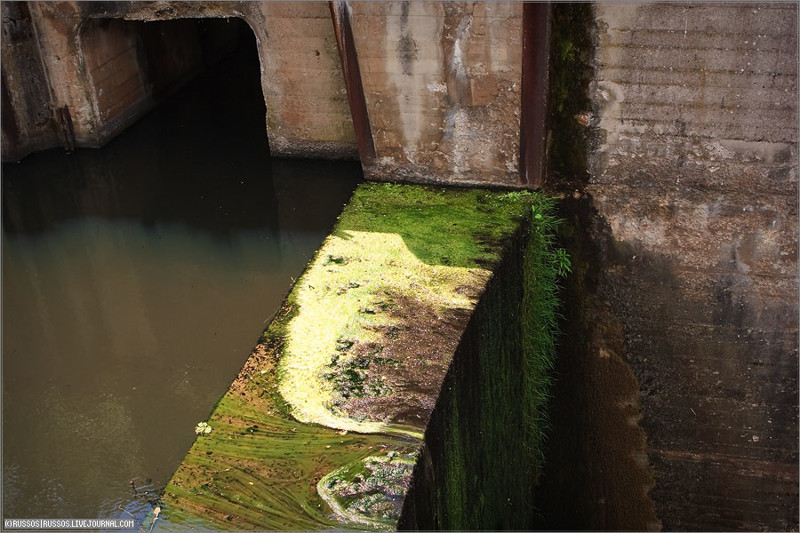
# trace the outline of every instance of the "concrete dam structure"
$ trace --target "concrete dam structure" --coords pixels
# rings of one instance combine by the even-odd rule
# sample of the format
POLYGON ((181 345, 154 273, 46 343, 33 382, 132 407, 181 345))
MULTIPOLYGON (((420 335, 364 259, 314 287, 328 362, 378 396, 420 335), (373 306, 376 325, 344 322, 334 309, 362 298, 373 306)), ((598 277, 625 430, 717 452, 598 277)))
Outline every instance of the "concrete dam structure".
MULTIPOLYGON (((165 2, 12 2, 7 5, 7 69, 19 73, 6 79, 6 94, 15 119, 5 136, 4 153, 13 158, 32 150, 65 142, 75 146, 101 146, 149 109, 164 93, 200 68, 208 55, 223 52, 227 35, 219 31, 199 43, 202 27, 186 19, 242 18, 256 35, 267 113, 266 124, 272 155, 337 158, 360 158, 369 177, 422 179, 464 183, 519 184, 520 106, 523 91, 545 96, 544 78, 531 76, 530 87, 522 85, 523 18, 534 28, 529 46, 538 43, 530 68, 546 71, 548 20, 544 3, 523 8, 519 3, 434 4, 410 2, 393 4, 300 2, 165 2), (145 21, 176 21, 169 31, 157 31, 145 21)), ((543 150, 543 100, 528 112, 532 152, 543 150)), ((542 161, 541 153, 530 153, 531 160, 542 161)))
MULTIPOLYGON (((14 162, 39 149, 101 147, 234 47, 242 30, 255 35, 266 114, 264 121, 272 156, 359 160, 367 180, 510 190, 539 189, 558 198, 559 241, 572 259, 572 272, 562 283, 561 319, 544 462, 534 497, 541 516, 530 527, 576 529, 683 530, 798 530, 798 302, 797 3, 774 2, 655 3, 369 2, 2 2, 2 158, 14 162)), ((380 447, 378 442, 357 441, 355 430, 345 437, 333 430, 319 438, 319 455, 330 445, 345 444, 355 461, 359 445, 380 447)), ((191 476, 205 464, 208 440, 200 435, 182 475, 191 476)), ((482 520, 430 522, 420 506, 404 515, 405 525, 473 525, 482 520)), ((405 449, 370 468, 395 467, 399 476, 410 476, 405 449)), ((265 421, 214 429, 255 440, 265 421)), ((433 410, 438 430, 446 434, 448 418, 433 410)), ((290 437, 305 443, 313 435, 300 428, 290 437)), ((234 404, 230 398, 218 404, 219 418, 234 404)), ((219 523, 237 520, 232 513, 219 511, 219 523)), ((443 446, 438 457, 455 457, 443 446)), ((454 391, 470 385, 455 379, 454 391)))

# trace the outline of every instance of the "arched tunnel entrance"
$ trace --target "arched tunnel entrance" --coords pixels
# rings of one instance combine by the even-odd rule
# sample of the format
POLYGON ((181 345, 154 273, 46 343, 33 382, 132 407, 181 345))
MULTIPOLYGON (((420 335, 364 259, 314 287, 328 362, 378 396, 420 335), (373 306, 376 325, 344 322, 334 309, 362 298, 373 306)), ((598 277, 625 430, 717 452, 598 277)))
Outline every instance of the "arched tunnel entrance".
POLYGON ((112 137, 192 80, 203 74, 215 69, 225 78, 233 98, 229 99, 222 95, 215 99, 222 106, 218 111, 211 107, 204 114, 207 119, 213 119, 212 111, 220 115, 238 112, 228 102, 253 106, 246 112, 260 117, 260 129, 265 132, 265 113, 256 40, 252 30, 244 20, 236 18, 216 19, 185 19, 154 21, 130 21, 119 19, 89 18, 82 26, 79 35, 85 70, 101 144, 103 139, 112 137))

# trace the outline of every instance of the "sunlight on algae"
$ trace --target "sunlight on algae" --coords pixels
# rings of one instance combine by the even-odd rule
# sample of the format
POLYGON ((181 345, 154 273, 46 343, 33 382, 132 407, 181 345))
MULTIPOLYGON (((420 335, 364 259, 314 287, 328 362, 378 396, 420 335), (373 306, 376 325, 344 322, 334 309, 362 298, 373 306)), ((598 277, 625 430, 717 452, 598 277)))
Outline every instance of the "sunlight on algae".
MULTIPOLYGON (((421 307, 438 320, 444 320, 456 310, 471 311, 491 275, 491 268, 500 258, 504 244, 525 217, 534 195, 527 192, 501 193, 477 189, 447 189, 395 184, 365 184, 360 186, 335 227, 295 287, 292 297, 295 313, 284 334, 285 348, 278 372, 279 390, 294 416, 300 420, 353 431, 403 433, 420 437, 422 428, 415 430, 389 423, 378 413, 351 415, 341 406, 348 391, 337 390, 329 377, 331 367, 356 359, 341 345, 356 342, 380 345, 388 339, 376 332, 404 324, 423 329, 430 325, 413 323, 413 318, 403 314, 400 299, 413 300, 417 313, 421 307)), ((372 395, 379 396, 387 391, 377 389, 372 395)))
POLYGON ((331 408, 336 393, 330 381, 322 378, 337 353, 337 343, 345 339, 357 339, 363 342, 376 341, 380 339, 368 326, 390 326, 397 322, 378 310, 389 294, 398 293, 413 296, 420 304, 440 310, 458 308, 470 310, 476 302, 463 294, 462 288, 478 286, 486 281, 491 273, 484 269, 424 264, 410 251, 399 234, 344 231, 328 238, 308 270, 295 288, 296 302, 300 310, 288 327, 285 349, 280 368, 280 393, 292 407, 292 415, 300 421, 316 423, 335 428, 368 433, 400 431, 422 438, 421 431, 399 430, 379 420, 356 420, 331 408))

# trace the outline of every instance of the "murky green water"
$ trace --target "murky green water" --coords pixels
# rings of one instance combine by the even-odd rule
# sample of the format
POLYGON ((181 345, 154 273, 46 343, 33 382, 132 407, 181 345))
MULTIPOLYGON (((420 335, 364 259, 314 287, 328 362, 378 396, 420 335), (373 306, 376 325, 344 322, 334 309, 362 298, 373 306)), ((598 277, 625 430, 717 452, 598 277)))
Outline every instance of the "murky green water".
POLYGON ((205 418, 236 375, 272 314, 329 230, 361 175, 358 163, 269 160, 256 63, 249 62, 250 71, 221 71, 173 99, 170 106, 147 117, 103 149, 65 154, 58 150, 31 156, 22 163, 3 166, 2 304, 3 396, 3 518, 42 517, 126 517, 126 511, 141 519, 192 443, 195 424, 205 418))

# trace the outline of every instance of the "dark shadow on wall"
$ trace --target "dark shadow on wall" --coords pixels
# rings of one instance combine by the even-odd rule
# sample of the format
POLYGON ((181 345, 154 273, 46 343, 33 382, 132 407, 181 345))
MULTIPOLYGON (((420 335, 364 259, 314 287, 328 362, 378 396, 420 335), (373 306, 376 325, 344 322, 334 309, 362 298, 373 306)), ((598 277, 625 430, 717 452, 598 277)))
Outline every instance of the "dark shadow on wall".
POLYGON ((227 58, 243 54, 249 57, 255 55, 257 46, 253 32, 246 22, 237 18, 180 19, 145 22, 106 17, 88 18, 79 28, 80 52, 82 56, 87 83, 95 109, 96 130, 94 145, 103 145, 134 123, 155 106, 160 104, 194 78, 227 58))
MULTIPOLYGON (((647 452, 657 481, 650 493, 660 520, 666 530, 790 530, 798 527, 797 382, 797 299, 783 296, 796 287, 796 280, 740 271, 735 258, 720 257, 717 265, 709 262, 707 268, 693 268, 685 265, 686 254, 667 249, 664 253, 654 253, 635 241, 623 244, 610 239, 601 240, 599 291, 624 326, 626 359, 639 383, 640 425, 647 435, 647 452)), ((658 206, 675 202, 669 195, 655 197, 650 190, 643 199, 631 192, 616 200, 610 212, 625 213, 626 206, 635 206, 636 212, 658 213, 658 206)), ((730 190, 725 197, 733 208, 721 208, 743 229, 747 227, 739 221, 742 199, 730 190)), ((680 241, 687 242, 696 229, 690 228, 680 241)))
POLYGON ((647 463, 645 434, 638 424, 640 413, 638 404, 639 386, 626 360, 623 325, 606 303, 597 296, 601 261, 596 239, 605 234, 587 196, 563 200, 561 213, 565 220, 562 232, 563 244, 570 254, 573 270, 562 287, 562 329, 555 366, 555 378, 550 405, 551 433, 546 442, 544 471, 536 495, 536 502, 541 514, 536 528, 544 530, 652 530, 660 528, 648 491, 653 487, 653 477, 647 463))
POLYGON ((669 530, 706 530, 710 525, 721 530, 791 530, 797 526, 797 353, 796 304, 784 301, 770 289, 731 267, 731 273, 711 275, 682 268, 676 259, 643 250, 637 243, 615 241, 606 220, 593 210, 590 197, 568 199, 563 203, 574 272, 565 284, 564 334, 556 366, 558 374, 551 410, 553 432, 548 444, 548 461, 537 498, 544 515, 543 530, 575 529, 644 530, 662 526, 669 530))
POLYGON ((572 257, 574 271, 565 284, 564 334, 556 367, 559 377, 554 390, 548 461, 537 498, 543 514, 541 529, 644 529, 660 527, 669 530, 790 530, 798 527, 797 480, 797 307, 796 292, 796 258, 796 226, 787 221, 796 217, 796 183, 782 181, 792 155, 789 150, 777 157, 769 176, 753 160, 712 177, 707 167, 686 165, 685 157, 653 161, 629 159, 588 186, 587 160, 600 141, 588 90, 593 74, 593 44, 597 30, 591 4, 557 4, 554 8, 554 36, 552 62, 550 187, 563 196, 564 242, 572 257), (667 235, 657 253, 635 239, 619 243, 609 228, 610 220, 618 226, 640 225, 649 220, 666 229, 667 235), (715 206, 706 230, 693 225, 687 213, 715 206), (779 228, 783 227, 772 249, 758 240, 765 228, 779 228))

